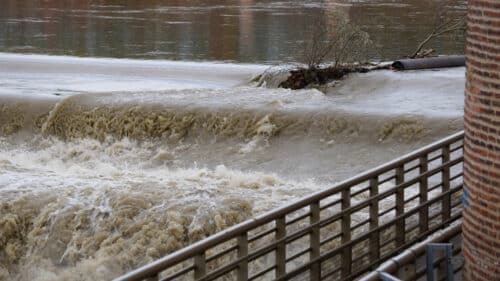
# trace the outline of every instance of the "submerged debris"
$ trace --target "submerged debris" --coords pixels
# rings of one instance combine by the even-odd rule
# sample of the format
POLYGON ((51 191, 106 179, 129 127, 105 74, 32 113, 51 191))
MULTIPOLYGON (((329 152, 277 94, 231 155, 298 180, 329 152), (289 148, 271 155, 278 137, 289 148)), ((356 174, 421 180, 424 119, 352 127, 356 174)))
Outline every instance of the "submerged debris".
POLYGON ((338 67, 310 68, 302 68, 291 70, 288 78, 279 84, 279 88, 286 88, 295 90, 324 85, 343 78, 345 76, 350 73, 366 73, 373 70, 384 69, 390 69, 390 64, 378 64, 376 65, 349 65, 338 67))

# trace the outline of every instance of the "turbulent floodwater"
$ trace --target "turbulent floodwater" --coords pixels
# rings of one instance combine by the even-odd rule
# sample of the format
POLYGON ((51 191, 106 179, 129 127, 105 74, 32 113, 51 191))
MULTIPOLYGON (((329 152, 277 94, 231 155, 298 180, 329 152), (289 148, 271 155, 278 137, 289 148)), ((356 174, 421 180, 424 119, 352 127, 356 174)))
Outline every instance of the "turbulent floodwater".
POLYGON ((382 71, 348 77, 327 94, 314 90, 294 91, 257 87, 247 82, 256 74, 263 70, 262 66, 202 63, 157 62, 0 54, 2 69, 0 101, 0 280, 107 280, 248 218, 325 187, 462 128, 464 68, 402 73, 382 71), (98 84, 108 91, 103 93, 93 81, 102 81, 98 84), (205 81, 211 81, 210 88, 201 88, 205 81), (200 69, 212 69, 195 74, 200 69))
MULTIPOLYGON (((273 88, 276 76, 266 76, 262 88, 249 81, 276 62, 295 61, 301 57, 303 43, 316 21, 327 25, 333 14, 340 12, 369 34, 374 42, 373 58, 390 59, 408 55, 435 25, 438 7, 442 1, 396 0, 351 1, 347 0, 276 1, 264 0, 157 0, 139 1, 91 0, 77 1, 55 0, 2 0, 0 6, 0 53, 0 69, 0 280, 108 280, 246 219, 326 187, 461 129, 463 112, 464 68, 409 72, 381 71, 351 75, 325 94, 316 90, 291 91, 273 88), (174 61, 170 60, 245 62, 254 64, 174 61)), ((445 35, 431 44, 442 54, 463 54, 463 36, 445 35)), ((447 1, 446 10, 454 16, 465 15, 465 0, 447 1)))

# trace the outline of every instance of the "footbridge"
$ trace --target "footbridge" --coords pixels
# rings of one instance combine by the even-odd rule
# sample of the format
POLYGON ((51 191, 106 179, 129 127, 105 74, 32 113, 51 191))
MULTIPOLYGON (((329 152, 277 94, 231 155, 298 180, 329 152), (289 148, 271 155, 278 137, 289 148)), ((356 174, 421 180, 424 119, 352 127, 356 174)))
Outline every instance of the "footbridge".
MULTIPOLYGON (((263 280, 381 280, 381 273, 386 272, 407 280, 415 280, 425 274, 425 269, 419 268, 418 264, 424 252, 424 245, 429 242, 447 242, 460 236, 460 224, 462 215, 463 155, 463 132, 459 132, 387 163, 292 203, 236 225, 120 277, 115 281, 160 280, 164 281, 177 280, 236 280, 240 281, 263 280)), ((460 249, 455 247, 454 254, 459 254, 460 249)), ((453 271, 461 270, 458 265, 453 271)))

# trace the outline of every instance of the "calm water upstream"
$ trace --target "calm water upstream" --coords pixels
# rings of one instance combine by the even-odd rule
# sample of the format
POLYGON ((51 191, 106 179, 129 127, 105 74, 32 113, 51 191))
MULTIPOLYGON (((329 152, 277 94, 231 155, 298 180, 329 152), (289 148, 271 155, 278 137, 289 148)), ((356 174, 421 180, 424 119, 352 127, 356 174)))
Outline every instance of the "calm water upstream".
MULTIPOLYGON (((376 57, 389 59, 408 55, 433 27, 438 0, 321 0, 299 1, 241 0, 150 0, 146 1, 132 0, 2 0, 0 6, 0 52, 40 53, 85 56, 188 60, 209 60, 266 63, 296 59, 300 52, 299 42, 306 38, 312 23, 318 19, 327 22, 335 11, 341 11, 370 34, 377 46, 376 57)), ((441 53, 454 54, 463 52, 463 38, 448 36, 434 42, 433 46, 441 53)), ((465 14, 466 0, 454 0, 447 8, 451 13, 465 14)))

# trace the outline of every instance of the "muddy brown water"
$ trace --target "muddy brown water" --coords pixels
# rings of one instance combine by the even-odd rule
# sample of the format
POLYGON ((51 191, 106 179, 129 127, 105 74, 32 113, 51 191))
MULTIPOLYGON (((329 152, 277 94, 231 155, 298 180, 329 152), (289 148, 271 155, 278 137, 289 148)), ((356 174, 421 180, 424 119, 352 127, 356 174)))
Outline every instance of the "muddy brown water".
MULTIPOLYGON (((370 34, 376 46, 371 56, 383 59, 397 58, 410 54, 435 24, 436 9, 444 1, 420 0, 321 0, 299 1, 241 0, 150 0, 146 1, 128 0, 117 1, 109 0, 86 0, 78 1, 56 0, 36 0, 30 1, 2 0, 0 12, 0 52, 40 53, 85 56, 186 60, 209 60, 266 63, 296 60, 301 53, 300 42, 306 39, 314 21, 328 22, 334 13, 339 11, 370 34)), ((443 54, 463 54, 463 36, 448 35, 432 42, 431 46, 443 54)), ((465 15, 466 0, 453 0, 444 8, 455 16, 465 15)))

